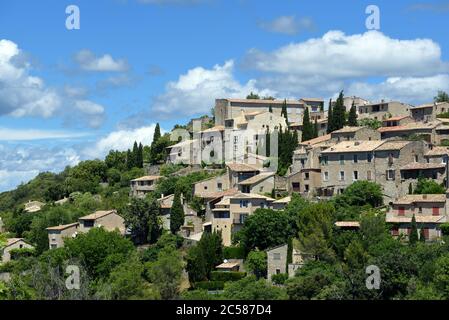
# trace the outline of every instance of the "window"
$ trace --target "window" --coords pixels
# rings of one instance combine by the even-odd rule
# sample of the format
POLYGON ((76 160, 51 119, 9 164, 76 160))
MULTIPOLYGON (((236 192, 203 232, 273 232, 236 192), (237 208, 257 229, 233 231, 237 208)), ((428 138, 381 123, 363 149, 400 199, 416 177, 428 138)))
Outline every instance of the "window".
POLYGON ((207 190, 208 188, 208 186, 204 186, 204 190, 207 190))
POLYGON ((300 183, 294 182, 292 184, 293 191, 294 191, 298 192, 300 189, 300 183))
POLYGON ((435 216, 439 216, 439 209, 438 207, 434 207, 433 209, 432 207, 432 215, 435 216))
POLYGON ((340 155, 339 160, 340 158, 340 163, 342 166, 345 162, 344 155, 340 155))
POLYGON ((305 159, 301 159, 300 162, 301 162, 301 166, 304 167, 305 165, 305 159))
POLYGON ((309 180, 310 178, 310 173, 308 172, 307 171, 304 175, 304 180, 309 180))
POLYGON ((85 220, 84 219, 83 224, 85 228, 89 228, 94 226, 94 220, 85 220))
POLYGON ((395 170, 387 170, 387 180, 395 180, 395 170))
POLYGON ((228 212, 217 212, 219 213, 214 213, 214 218, 219 219, 229 219, 230 217, 230 213, 228 212))
POLYGON ((403 207, 399 207, 398 210, 398 216, 405 216, 405 208, 403 207))
POLYGON ((369 169, 367 172, 367 180, 370 180, 368 181, 372 180, 372 173, 369 169))
POLYGON ((373 157, 372 153, 367 153, 367 162, 370 163, 372 162, 372 157, 373 157))
POLYGON ((273 260, 281 260, 281 254, 279 253, 273 253, 273 260))
POLYGON ((328 181, 329 179, 329 172, 324 172, 323 175, 323 179, 324 181, 328 181))
POLYGON ((309 192, 310 188, 309 190, 309 185, 305 185, 304 188, 305 186, 305 192, 309 192))
POLYGON ((248 201, 246 200, 240 200, 240 208, 247 208, 248 206, 248 201))
POLYGON ((358 163, 358 155, 354 154, 356 155, 353 155, 353 163, 358 163))
POLYGON ((344 181, 345 179, 345 172, 344 171, 340 171, 340 181, 344 181))
POLYGON ((276 273, 278 276, 281 272, 281 270, 280 269, 276 269, 276 273))
POLYGON ((328 157, 327 156, 323 156, 321 160, 322 160, 322 165, 327 165, 328 163, 328 157))
POLYGON ((217 183, 217 189, 220 191, 222 191, 222 183, 217 183))
POLYGON ((414 157, 414 161, 417 162, 419 162, 419 158, 418 155, 415 155, 414 157))
POLYGON ((358 171, 354 171, 353 174, 353 180, 356 181, 359 179, 358 171))
POLYGON ((248 216, 248 214, 240 214, 239 219, 240 224, 244 224, 244 223, 248 216))
POLYGON ((421 214, 422 214, 423 210, 422 211, 422 207, 419 207, 418 209, 418 213, 421 214))

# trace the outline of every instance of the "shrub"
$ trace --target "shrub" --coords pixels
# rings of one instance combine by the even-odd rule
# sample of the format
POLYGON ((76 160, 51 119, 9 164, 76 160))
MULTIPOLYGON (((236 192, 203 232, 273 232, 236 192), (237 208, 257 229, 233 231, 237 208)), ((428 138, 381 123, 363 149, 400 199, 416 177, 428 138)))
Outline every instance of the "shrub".
POLYGON ((195 283, 194 286, 195 289, 212 290, 223 290, 224 288, 224 281, 201 281, 195 283))
POLYGON ((444 236, 445 234, 445 236, 449 235, 449 223, 445 223, 441 225, 440 224, 440 228, 444 236))
POLYGON ((12 260, 16 260, 23 257, 30 257, 35 255, 35 249, 29 248, 22 248, 20 249, 14 249, 10 251, 11 259, 12 260))
POLYGON ((274 284, 280 285, 284 285, 285 283, 288 279, 288 274, 286 273, 282 273, 280 274, 276 274, 271 277, 271 279, 274 284))
POLYGON ((244 247, 239 246, 237 247, 224 247, 223 250, 223 255, 225 259, 244 259, 245 257, 245 251, 244 247))
POLYGON ((212 271, 210 277, 211 281, 218 281, 222 282, 233 281, 237 281, 242 279, 247 276, 245 272, 230 272, 216 271, 212 271))

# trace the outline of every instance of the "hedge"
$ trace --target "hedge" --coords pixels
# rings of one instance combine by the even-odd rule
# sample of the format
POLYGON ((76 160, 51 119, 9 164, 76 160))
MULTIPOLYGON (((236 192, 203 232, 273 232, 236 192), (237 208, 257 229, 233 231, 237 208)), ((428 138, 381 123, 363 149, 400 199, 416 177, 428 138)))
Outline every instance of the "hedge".
POLYGON ((223 257, 226 259, 245 259, 246 255, 245 256, 245 251, 244 247, 239 246, 237 247, 224 247, 223 250, 223 257))
POLYGON ((235 272, 237 271, 230 272, 216 271, 212 271, 210 275, 211 282, 212 281, 221 281, 225 282, 230 281, 237 281, 242 279, 247 276, 245 272, 235 272))
POLYGON ((214 290, 223 290, 225 282, 223 281, 199 281, 201 282, 196 282, 194 285, 194 289, 214 290))

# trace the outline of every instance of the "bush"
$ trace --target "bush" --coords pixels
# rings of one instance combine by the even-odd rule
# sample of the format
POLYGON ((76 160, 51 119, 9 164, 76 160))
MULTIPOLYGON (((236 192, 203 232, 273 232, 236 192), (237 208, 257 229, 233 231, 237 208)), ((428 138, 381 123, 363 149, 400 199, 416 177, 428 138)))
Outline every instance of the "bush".
POLYGON ((225 259, 245 259, 245 251, 244 247, 239 246, 237 247, 224 247, 223 250, 223 255, 225 259))
POLYGON ((284 285, 285 283, 288 279, 288 274, 286 273, 282 273, 280 274, 276 274, 271 277, 271 279, 274 284, 280 285, 284 285))
POLYGON ((195 283, 194 286, 195 289, 212 290, 223 290, 224 288, 224 281, 201 281, 195 283))
POLYGON ((242 279, 247 276, 245 272, 230 272, 216 271, 212 271, 210 277, 211 281, 227 282, 228 281, 237 281, 242 279))
POLYGON ((35 249, 31 248, 22 248, 20 249, 14 249, 10 251, 11 259, 12 260, 16 260, 23 257, 31 257, 35 255, 35 249))
POLYGON ((444 236, 445 236, 449 235, 449 223, 445 223, 441 225, 440 224, 440 228, 444 236))

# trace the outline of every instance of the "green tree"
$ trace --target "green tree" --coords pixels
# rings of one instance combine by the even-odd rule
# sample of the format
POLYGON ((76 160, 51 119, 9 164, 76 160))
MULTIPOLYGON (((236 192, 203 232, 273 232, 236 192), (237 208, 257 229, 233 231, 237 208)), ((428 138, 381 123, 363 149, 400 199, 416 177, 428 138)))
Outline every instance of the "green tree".
POLYGON ((220 233, 216 233, 204 232, 200 240, 197 245, 189 249, 186 260, 187 264, 186 269, 189 275, 189 279, 191 283, 207 280, 210 276, 210 272, 223 261, 223 253, 222 238, 220 233))
POLYGON ((183 264, 181 254, 174 248, 169 246, 165 248, 159 253, 157 261, 150 263, 146 266, 147 268, 148 277, 158 290, 162 299, 165 300, 170 300, 178 298, 182 278, 183 264))
POLYGON ((267 255, 265 251, 254 250, 250 252, 249 253, 245 262, 246 262, 246 266, 247 270, 253 273, 257 278, 257 279, 261 278, 266 277, 267 273, 267 255))
POLYGON ((224 299, 233 300, 286 300, 288 297, 284 289, 270 285, 267 281, 263 279, 257 280, 255 276, 250 276, 238 281, 226 283, 223 294, 224 299))
POLYGON ((449 102, 449 95, 444 91, 438 91, 438 93, 436 97, 435 96, 434 100, 436 103, 445 102, 449 102))
POLYGON ((424 242, 426 241, 425 230, 424 225, 421 225, 419 239, 420 242, 424 242))
POLYGON ((413 194, 413 187, 412 183, 410 183, 408 189, 408 194, 411 194, 409 195, 413 194))
POLYGON ((329 100, 328 113, 328 121, 327 132, 328 134, 334 131, 333 126, 333 116, 332 103, 332 99, 329 100))
POLYGON ((157 142, 161 137, 161 132, 159 123, 157 123, 155 127, 155 128, 153 136, 153 143, 157 142))
POLYGON ((257 209, 254 214, 251 215, 246 219, 242 228, 235 236, 235 240, 239 241, 245 249, 247 253, 257 248, 260 250, 265 250, 271 247, 287 243, 287 241, 293 234, 294 230, 289 222, 290 220, 286 213, 282 211, 278 212, 270 209, 257 209))
POLYGON ((338 98, 332 111, 332 123, 331 127, 333 131, 338 130, 344 127, 346 122, 346 118, 345 114, 346 110, 344 104, 344 95, 343 91, 341 91, 338 98))
POLYGON ((260 98, 260 96, 252 92, 250 92, 250 94, 245 98, 248 99, 255 100, 259 100, 260 98))
POLYGON ((158 239, 162 232, 162 229, 158 222, 159 207, 158 202, 151 196, 144 199, 132 198, 130 204, 125 206, 120 212, 125 220, 125 225, 130 228, 133 241, 135 244, 155 243, 158 239))
POLYGON ((272 113, 273 113, 273 110, 272 105, 269 105, 269 112, 272 113))
POLYGON ((179 190, 175 190, 174 198, 170 214, 170 229, 173 234, 177 233, 184 224, 184 212, 183 205, 181 201, 181 193, 179 190))
POLYGON ((440 292, 442 292, 445 298, 449 298, 449 254, 446 253, 437 259, 436 263, 435 274, 435 283, 440 292))
POLYGON ((417 185, 415 189, 414 194, 443 194, 446 192, 444 187, 436 182, 434 180, 430 179, 419 178, 418 181, 417 185))
POLYGON ((357 114, 356 107, 354 103, 354 101, 350 109, 348 117, 348 125, 352 127, 356 127, 358 125, 357 118, 357 114))
POLYGON ((382 188, 379 184, 372 182, 364 180, 360 180, 355 182, 345 189, 342 195, 337 196, 334 200, 337 206, 341 207, 344 206, 360 206, 369 205, 374 208, 383 205, 383 195, 382 188))
POLYGON ((302 140, 302 141, 306 141, 310 140, 314 138, 314 128, 310 120, 308 107, 306 108, 304 112, 303 121, 302 140))
POLYGON ((282 105, 281 113, 281 117, 282 116, 284 117, 286 121, 287 127, 289 126, 288 112, 287 109, 287 102, 285 98, 284 101, 282 105))
POLYGON ((359 120, 358 123, 359 126, 373 128, 371 129, 376 130, 383 126, 381 121, 376 119, 371 119, 367 118, 365 119, 359 120))
POLYGON ((411 245, 415 245, 418 241, 418 232, 416 220, 415 215, 413 215, 411 223, 411 231, 409 237, 409 244, 411 245))

